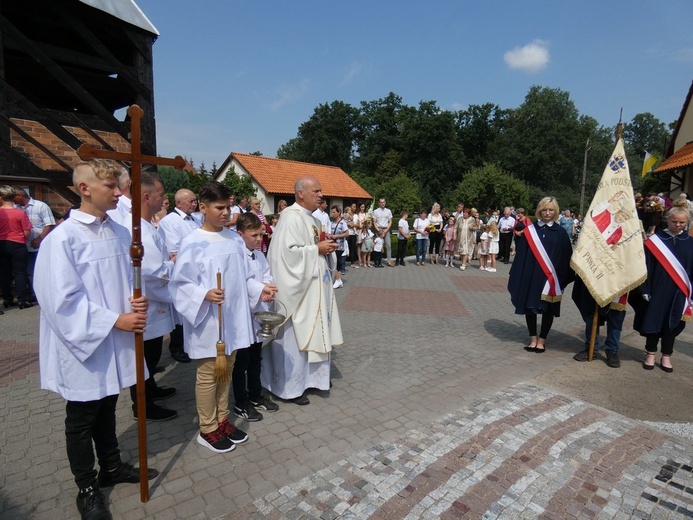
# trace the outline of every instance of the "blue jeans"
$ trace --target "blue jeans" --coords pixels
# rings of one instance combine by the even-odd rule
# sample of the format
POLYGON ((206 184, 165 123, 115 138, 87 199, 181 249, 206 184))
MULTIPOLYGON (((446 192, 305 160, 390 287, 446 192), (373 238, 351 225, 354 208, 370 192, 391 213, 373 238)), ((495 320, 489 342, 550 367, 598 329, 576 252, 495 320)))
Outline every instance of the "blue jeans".
MULTIPOLYGON (((605 351, 618 352, 620 344, 621 331, 625 316, 625 311, 616 311, 612 309, 605 316, 607 330, 605 344, 605 351)), ((586 337, 585 345, 588 349, 592 330, 592 319, 590 318, 586 323, 585 333, 586 337)), ((597 352, 600 350, 599 337, 599 327, 598 325, 595 341, 594 351, 597 352)))
POLYGON ((426 257, 427 245, 428 239, 426 238, 420 239, 416 238, 416 263, 421 263, 419 262, 425 263, 426 257))

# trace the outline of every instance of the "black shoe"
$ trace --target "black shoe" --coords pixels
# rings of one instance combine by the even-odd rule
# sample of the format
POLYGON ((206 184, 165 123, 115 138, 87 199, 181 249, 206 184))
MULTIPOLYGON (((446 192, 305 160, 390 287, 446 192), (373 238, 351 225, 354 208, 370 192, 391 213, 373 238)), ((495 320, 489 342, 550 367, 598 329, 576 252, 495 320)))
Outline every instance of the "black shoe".
POLYGON ((250 400, 250 404, 255 408, 261 410, 271 412, 275 412, 279 410, 278 405, 272 401, 268 396, 263 395, 257 400, 250 400))
POLYGON ((154 374, 162 373, 166 371, 165 367, 161 366, 162 365, 157 365, 154 371, 154 374))
POLYGON ((11 300, 4 300, 3 305, 5 309, 7 309, 11 307, 17 306, 19 304, 15 301, 11 300))
POLYGON ((35 304, 28 302, 21 302, 17 305, 19 309, 32 308, 35 304))
POLYGON ((263 415, 254 408, 249 402, 245 404, 239 405, 234 406, 234 415, 245 420, 249 422, 255 422, 259 421, 263 419, 263 415))
MULTIPOLYGON (((157 422, 165 421, 173 419, 177 416, 177 411, 171 410, 164 408, 152 403, 147 405, 146 410, 146 418, 148 421, 157 422)), ((132 407, 134 419, 137 420, 138 418, 136 405, 134 403, 132 407)))
POLYGON ((310 402, 304 391, 302 395, 296 398, 289 400, 292 402, 300 406, 304 406, 310 404, 310 402))
POLYGON ((606 354, 607 360, 606 362, 607 366, 611 367, 612 368, 619 368, 621 365, 618 355, 619 354, 615 351, 608 351, 607 349, 606 354))
POLYGON ((104 496, 96 485, 94 485, 87 488, 80 490, 76 500, 76 504, 82 520, 112 520, 112 516, 110 512, 104 496))
MULTIPOLYGON (((136 468, 127 463, 121 462, 121 463, 116 470, 112 471, 101 470, 98 475, 98 485, 103 488, 111 487, 117 484, 124 483, 136 483, 140 482, 139 468, 136 468)), ((159 473, 155 468, 147 468, 147 479, 151 480, 157 477, 159 473)))
POLYGON ((151 399, 155 401, 167 399, 171 397, 176 394, 176 389, 171 387, 162 387, 154 385, 150 387, 149 385, 146 389, 147 394, 151 399))
MULTIPOLYGON (((585 362, 589 361, 589 351, 586 349, 578 353, 573 356, 573 359, 580 362, 585 362)), ((595 359, 599 357, 599 351, 595 350, 593 354, 593 359, 595 359)), ((608 353, 607 356, 608 358, 608 353)))
POLYGON ((181 363, 189 363, 192 361, 191 360, 187 353, 183 351, 184 352, 175 352, 170 354, 173 358, 173 359, 181 363))

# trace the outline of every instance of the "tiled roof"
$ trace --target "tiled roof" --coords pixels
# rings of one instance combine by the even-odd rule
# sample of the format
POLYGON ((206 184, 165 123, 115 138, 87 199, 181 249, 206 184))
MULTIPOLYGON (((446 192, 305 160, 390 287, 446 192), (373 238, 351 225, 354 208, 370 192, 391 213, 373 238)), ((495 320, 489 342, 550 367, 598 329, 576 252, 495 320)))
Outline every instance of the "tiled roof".
POLYGON ((337 197, 353 199, 369 199, 373 197, 342 170, 336 167, 244 154, 235 152, 231 154, 267 193, 293 195, 295 180, 304 175, 314 175, 320 181, 324 197, 337 197))
POLYGON ((693 142, 690 142, 682 147, 662 163, 659 167, 655 169, 655 172, 660 172, 683 168, 693 165, 693 142))

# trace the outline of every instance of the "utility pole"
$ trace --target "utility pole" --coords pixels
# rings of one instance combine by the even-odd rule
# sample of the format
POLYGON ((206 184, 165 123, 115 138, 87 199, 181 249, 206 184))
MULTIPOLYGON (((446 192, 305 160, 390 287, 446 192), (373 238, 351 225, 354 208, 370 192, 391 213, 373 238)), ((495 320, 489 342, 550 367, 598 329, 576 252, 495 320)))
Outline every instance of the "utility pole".
POLYGON ((584 155, 583 170, 581 189, 580 208, 580 214, 584 216, 584 201, 585 193, 586 177, 587 163, 588 153, 591 148, 589 146, 589 137, 586 143, 584 155))

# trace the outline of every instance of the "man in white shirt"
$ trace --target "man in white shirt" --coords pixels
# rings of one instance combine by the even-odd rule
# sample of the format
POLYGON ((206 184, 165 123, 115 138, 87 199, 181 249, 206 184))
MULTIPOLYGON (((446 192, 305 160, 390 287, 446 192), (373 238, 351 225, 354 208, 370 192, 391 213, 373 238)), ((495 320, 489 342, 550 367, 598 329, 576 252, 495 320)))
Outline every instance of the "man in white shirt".
MULTIPOLYGON (((160 220, 158 229, 159 235, 163 238, 168 253, 175 254, 179 251, 181 240, 202 224, 192 215, 197 206, 197 200, 195 194, 187 189, 182 189, 175 193, 175 207, 173 211, 160 220)), ((177 361, 185 363, 191 362, 188 354, 184 351, 183 340, 183 329, 181 319, 175 314, 176 325, 170 336, 169 350, 173 358, 177 361)))
POLYGON ((327 202, 324 198, 319 204, 317 208, 313 211, 312 215, 320 221, 322 225, 321 231, 324 233, 328 233, 330 226, 330 216, 327 212, 327 202))
POLYGON ((387 267, 394 267, 394 263, 392 261, 391 248, 390 231, 392 223, 392 212, 386 207, 386 200, 383 198, 379 198, 379 208, 374 210, 373 215, 376 234, 384 239, 387 255, 387 267))
POLYGON ((509 263, 513 233, 516 221, 511 215, 511 207, 505 207, 503 216, 498 220, 498 226, 500 234, 499 241, 499 251, 498 260, 502 260, 505 264, 509 263))
POLYGON ((40 244, 55 227, 55 220, 52 211, 48 205, 43 202, 35 200, 27 195, 23 189, 17 187, 15 202, 27 215, 32 225, 32 229, 27 240, 28 259, 27 270, 27 278, 29 301, 34 301, 33 292, 33 278, 34 268, 40 244))

